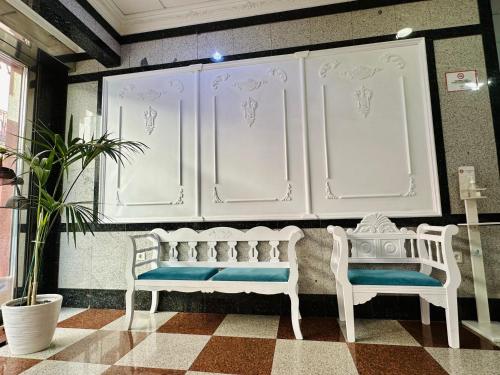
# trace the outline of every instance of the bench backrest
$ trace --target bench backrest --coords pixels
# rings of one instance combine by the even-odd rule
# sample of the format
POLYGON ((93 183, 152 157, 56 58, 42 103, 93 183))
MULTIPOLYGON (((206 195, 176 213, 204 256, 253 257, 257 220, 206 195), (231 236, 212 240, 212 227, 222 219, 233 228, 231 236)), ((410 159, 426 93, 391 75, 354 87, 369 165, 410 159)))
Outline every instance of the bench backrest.
POLYGON ((190 266, 207 266, 212 264, 218 267, 290 267, 289 262, 296 262, 295 243, 303 237, 303 231, 294 226, 289 226, 279 230, 273 230, 267 227, 259 226, 246 231, 236 229, 228 227, 218 227, 198 232, 188 228, 184 228, 170 232, 160 229, 155 229, 151 232, 159 236, 160 241, 166 245, 168 250, 167 259, 163 263, 170 265, 188 264, 190 266), (183 261, 179 260, 179 248, 183 243, 188 245, 188 259, 183 261), (280 245, 283 241, 287 244, 288 261, 282 261, 280 257, 280 245), (204 244, 207 248, 207 260, 200 261, 198 255, 198 248, 204 244), (268 255, 264 261, 259 255, 263 247, 270 249, 268 255), (221 249, 222 243, 226 245, 224 250, 221 249), (222 262, 220 258, 226 259, 222 262), (241 258, 246 259, 241 262, 241 258))

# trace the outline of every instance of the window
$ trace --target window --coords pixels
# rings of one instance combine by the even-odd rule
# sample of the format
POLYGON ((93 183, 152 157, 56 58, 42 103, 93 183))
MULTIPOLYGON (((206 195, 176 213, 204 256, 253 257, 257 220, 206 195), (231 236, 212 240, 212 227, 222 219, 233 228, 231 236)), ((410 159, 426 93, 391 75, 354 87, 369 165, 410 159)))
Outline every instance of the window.
MULTIPOLYGON (((5 146, 11 148, 22 148, 22 140, 19 136, 23 136, 25 107, 27 69, 19 63, 0 53, 0 146, 5 146)), ((0 179, 0 225, 0 304, 12 298, 13 282, 16 273, 15 271, 17 250, 18 228, 18 212, 4 207, 9 199, 16 193, 16 188, 11 184, 12 180, 6 179, 0 179)), ((11 168, 18 173, 21 166, 16 164, 13 160, 3 160, 3 167, 11 168)))

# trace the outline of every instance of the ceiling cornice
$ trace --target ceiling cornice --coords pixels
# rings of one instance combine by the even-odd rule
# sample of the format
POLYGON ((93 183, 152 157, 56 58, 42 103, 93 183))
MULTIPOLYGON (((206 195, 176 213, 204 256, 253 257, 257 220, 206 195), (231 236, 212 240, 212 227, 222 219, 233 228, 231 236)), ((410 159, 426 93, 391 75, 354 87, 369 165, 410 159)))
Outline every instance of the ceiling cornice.
POLYGON ((162 10, 128 15, 124 15, 112 0, 87 0, 117 31, 121 36, 147 32, 181 27, 260 15, 319 6, 351 1, 355 0, 227 0, 214 3, 208 2, 202 5, 198 4, 185 5, 162 10))

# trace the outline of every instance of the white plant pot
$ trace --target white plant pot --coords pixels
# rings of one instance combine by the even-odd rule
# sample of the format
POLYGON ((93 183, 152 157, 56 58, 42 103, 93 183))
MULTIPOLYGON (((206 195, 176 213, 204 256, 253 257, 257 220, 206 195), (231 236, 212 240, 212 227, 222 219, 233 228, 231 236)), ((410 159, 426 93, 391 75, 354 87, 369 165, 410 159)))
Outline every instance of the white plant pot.
POLYGON ((11 353, 15 355, 28 354, 44 350, 50 345, 55 331, 63 299, 61 295, 55 294, 36 295, 39 304, 32 306, 16 306, 21 299, 12 300, 5 303, 1 306, 5 332, 11 353))

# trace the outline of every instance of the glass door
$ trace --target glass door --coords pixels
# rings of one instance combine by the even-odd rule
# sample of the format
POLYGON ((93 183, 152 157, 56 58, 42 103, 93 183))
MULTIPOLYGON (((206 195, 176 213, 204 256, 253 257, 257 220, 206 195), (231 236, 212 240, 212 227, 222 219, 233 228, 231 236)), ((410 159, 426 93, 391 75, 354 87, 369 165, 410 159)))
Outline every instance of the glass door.
MULTIPOLYGON (((17 248, 19 215, 17 211, 6 207, 13 196, 17 193, 20 186, 16 184, 18 180, 11 178, 10 174, 14 173, 19 175, 22 165, 11 160, 12 159, 2 160, 2 167, 0 171, 0 298, 0 304, 12 298, 17 266, 17 248)), ((0 148, 4 147, 16 149, 23 147, 22 139, 24 127, 25 106, 27 89, 27 68, 18 62, 1 53, 0 54, 0 148)))

